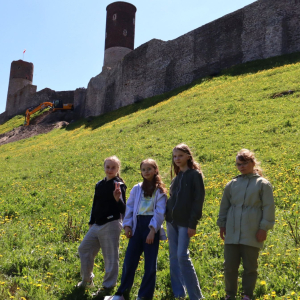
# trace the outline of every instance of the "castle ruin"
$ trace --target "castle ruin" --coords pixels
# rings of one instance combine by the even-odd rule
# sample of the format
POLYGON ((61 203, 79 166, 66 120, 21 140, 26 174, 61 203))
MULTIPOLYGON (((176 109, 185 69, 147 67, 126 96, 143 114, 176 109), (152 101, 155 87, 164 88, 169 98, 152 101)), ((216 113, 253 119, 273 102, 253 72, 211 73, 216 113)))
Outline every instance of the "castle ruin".
MULTIPOLYGON (((79 116, 84 117, 100 115, 147 98, 167 92, 205 76, 217 74, 222 70, 238 64, 300 51, 300 0, 258 0, 245 7, 185 34, 171 41, 165 41, 154 39, 134 49, 134 32, 136 7, 126 2, 116 2, 107 6, 107 13, 106 34, 104 63, 101 73, 90 80, 87 89, 78 89, 67 97, 73 97, 75 110, 79 116)), ((31 106, 36 104, 28 104, 39 99, 28 77, 29 84, 21 87, 26 82, 22 74, 22 84, 10 84, 6 110, 0 117, 0 121, 13 115, 25 112, 25 106, 31 106), (25 103, 22 112, 17 110, 22 107, 21 103, 16 107, 12 99, 19 99, 25 103)))

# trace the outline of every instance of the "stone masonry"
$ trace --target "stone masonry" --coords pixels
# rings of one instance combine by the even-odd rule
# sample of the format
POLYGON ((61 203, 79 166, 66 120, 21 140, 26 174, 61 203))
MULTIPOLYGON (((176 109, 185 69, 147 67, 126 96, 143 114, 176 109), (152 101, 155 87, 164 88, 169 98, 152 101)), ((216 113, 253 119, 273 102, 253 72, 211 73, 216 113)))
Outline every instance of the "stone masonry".
MULTIPOLYGON (((143 99, 164 93, 203 77, 217 74, 222 70, 232 66, 250 61, 267 58, 300 51, 300 0, 258 0, 243 8, 185 34, 173 40, 165 42, 161 40, 153 39, 132 51, 133 43, 130 47, 126 44, 109 44, 106 49, 109 53, 109 58, 115 54, 114 65, 105 64, 100 74, 90 80, 87 89, 79 88, 74 91, 57 92, 47 88, 36 93, 36 86, 32 85, 33 64, 21 61, 16 61, 12 63, 6 110, 0 116, 0 124, 18 114, 24 114, 27 108, 36 106, 43 102, 60 99, 65 103, 74 103, 74 110, 78 117, 96 116, 142 100, 143 99), (119 51, 119 48, 126 49, 126 52, 119 51)), ((134 30, 135 7, 129 19, 123 22, 120 14, 115 12, 110 16, 114 22, 121 19, 120 28, 126 23, 132 22, 133 28, 129 33, 134 30)), ((124 35, 124 42, 133 41, 134 36, 124 35)), ((112 43, 117 42, 112 32, 108 39, 112 43)))
POLYGON ((202 77, 216 74, 223 69, 246 62, 300 51, 300 0, 259 0, 243 8, 205 25, 173 40, 166 42, 154 39, 142 45, 128 54, 112 68, 104 68, 100 74, 90 80, 86 93, 86 97, 82 97, 81 108, 81 115, 85 117, 99 115, 133 103, 142 99, 164 93, 202 77))
MULTIPOLYGON (((43 102, 51 102, 57 99, 63 100, 63 103, 74 103, 74 91, 65 91, 59 92, 46 88, 36 93, 36 86, 28 84, 28 85, 17 91, 14 95, 10 95, 7 102, 8 102, 14 110, 6 110, 5 115, 4 122, 9 118, 19 114, 24 114, 27 109, 31 107, 33 108, 37 106, 43 102)), ((0 117, 0 125, 1 123, 1 115, 0 117)))

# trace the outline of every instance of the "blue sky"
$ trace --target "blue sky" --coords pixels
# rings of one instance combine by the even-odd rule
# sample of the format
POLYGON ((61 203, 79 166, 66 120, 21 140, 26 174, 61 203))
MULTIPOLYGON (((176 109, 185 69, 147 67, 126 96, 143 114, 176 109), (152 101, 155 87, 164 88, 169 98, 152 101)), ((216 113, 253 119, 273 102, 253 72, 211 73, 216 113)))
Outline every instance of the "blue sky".
MULTIPOLYGON (((5 109, 11 61, 23 59, 23 50, 26 49, 24 60, 34 64, 33 84, 37 86, 38 91, 47 87, 57 91, 75 90, 80 87, 87 87, 89 80, 100 73, 103 64, 106 10, 106 6, 115 1, 98 0, 13 0, 6 1, 2 0, 0 8, 0 112, 1 114, 5 109)), ((212 0, 208 1, 200 0, 134 0, 128 1, 137 7, 136 22, 135 48, 155 37, 165 41, 174 39, 190 31, 256 1, 253 0, 212 0)))

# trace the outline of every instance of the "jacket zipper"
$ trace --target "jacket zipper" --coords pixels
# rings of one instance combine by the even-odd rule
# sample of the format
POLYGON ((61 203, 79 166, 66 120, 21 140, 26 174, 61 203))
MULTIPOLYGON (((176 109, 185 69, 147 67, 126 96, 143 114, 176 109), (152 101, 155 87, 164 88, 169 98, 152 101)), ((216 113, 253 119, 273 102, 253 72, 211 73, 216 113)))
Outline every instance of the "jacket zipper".
MULTIPOLYGON (((247 191, 250 181, 251 178, 248 178, 248 181, 244 195, 244 199, 242 207, 242 211, 243 211, 245 200, 247 191)), ((240 228, 241 228, 242 218, 241 216, 240 221, 240 228)), ((241 230, 240 231, 240 236, 241 234, 241 230)))
POLYGON ((179 186, 178 190, 176 194, 176 200, 174 205, 172 209, 172 222, 170 223, 173 223, 174 219, 173 220, 173 215, 174 209, 177 203, 178 197, 178 195, 181 189, 181 183, 183 176, 183 172, 182 175, 180 179, 179 180, 179 186))

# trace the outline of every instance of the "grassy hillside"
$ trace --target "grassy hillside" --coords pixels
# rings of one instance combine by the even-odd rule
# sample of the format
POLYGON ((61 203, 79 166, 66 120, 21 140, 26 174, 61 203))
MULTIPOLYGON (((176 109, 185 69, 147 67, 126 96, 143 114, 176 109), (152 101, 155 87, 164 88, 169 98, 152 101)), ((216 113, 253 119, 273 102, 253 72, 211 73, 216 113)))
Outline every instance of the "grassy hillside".
MULTIPOLYGON (((250 63, 230 69, 216 77, 203 79, 194 84, 93 119, 89 123, 86 119, 70 125, 65 129, 55 130, 48 134, 1 146, 0 151, 1 170, 0 179, 0 299, 91 299, 91 292, 79 291, 74 286, 80 279, 80 261, 76 251, 86 231, 95 183, 104 177, 103 162, 105 157, 115 154, 122 160, 122 174, 128 187, 128 194, 133 185, 141 180, 139 165, 142 160, 148 157, 156 158, 166 185, 170 185, 171 150, 177 144, 184 141, 192 148, 196 158, 201 164, 205 175, 206 195, 203 217, 197 229, 197 235, 191 241, 191 253, 204 295, 209 299, 217 299, 224 295, 223 268, 223 244, 219 237, 216 222, 221 197, 224 186, 237 172, 234 165, 235 155, 240 148, 248 148, 255 151, 267 177, 273 185, 276 204, 276 225, 269 235, 260 256, 259 278, 255 292, 256 299, 300 299, 299 273, 300 269, 300 238, 292 236, 291 225, 295 236, 299 231, 299 200, 300 152, 299 144, 300 132, 299 126, 300 90, 299 84, 300 72, 300 54, 250 63)), ((155 293, 156 299, 172 299, 168 268, 168 242, 162 242, 159 254, 157 285, 155 293)), ((104 271, 103 261, 100 253, 95 260, 95 285, 100 286, 104 271)), ((22 123, 16 118, 0 126, 0 134, 22 123)), ((137 272, 132 295, 136 295, 143 272, 142 263, 137 272)), ((120 268, 128 241, 122 236, 120 268)))

